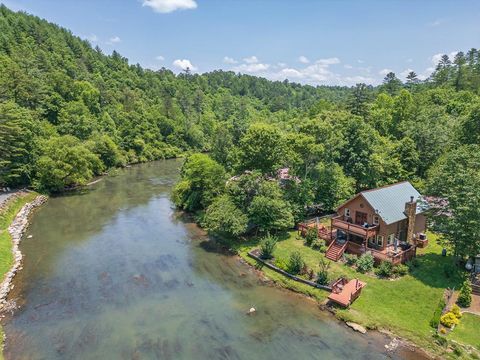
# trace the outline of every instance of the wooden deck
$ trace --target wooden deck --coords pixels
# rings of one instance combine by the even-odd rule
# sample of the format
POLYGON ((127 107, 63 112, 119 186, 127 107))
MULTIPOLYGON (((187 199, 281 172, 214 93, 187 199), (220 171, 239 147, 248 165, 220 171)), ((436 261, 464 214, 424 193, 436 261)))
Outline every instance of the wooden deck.
POLYGON ((345 278, 341 278, 335 282, 332 286, 332 291, 328 298, 331 301, 344 307, 348 307, 355 299, 359 297, 362 289, 367 284, 357 279, 353 279, 349 281, 345 278))
POLYGON ((332 217, 332 222, 331 224, 332 228, 342 230, 348 233, 353 234, 359 236, 363 238, 368 238, 376 236, 378 229, 378 225, 373 225, 369 227, 364 227, 364 226, 344 221, 342 216, 332 217))

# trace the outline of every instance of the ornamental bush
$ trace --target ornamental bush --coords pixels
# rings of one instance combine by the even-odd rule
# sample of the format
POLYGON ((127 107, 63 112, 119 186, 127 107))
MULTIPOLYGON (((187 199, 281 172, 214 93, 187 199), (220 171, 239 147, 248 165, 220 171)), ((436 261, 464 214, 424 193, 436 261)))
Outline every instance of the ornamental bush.
POLYGON ((328 283, 329 278, 328 273, 330 266, 330 262, 327 260, 323 258, 322 257, 319 263, 320 270, 317 274, 317 283, 321 285, 327 285, 328 283))
POLYGON ((318 238, 318 231, 317 227, 312 227, 314 228, 309 228, 306 233, 305 240, 305 244, 308 246, 312 246, 312 245, 318 238))
POLYGON ((459 323, 459 321, 455 314, 451 312, 448 312, 441 316, 440 321, 442 325, 446 327, 451 328, 459 323))
POLYGON ((409 270, 409 268, 407 265, 401 264, 393 267, 393 274, 396 276, 403 276, 407 274, 409 270))
POLYGON ((458 318, 456 319, 460 319, 462 316, 462 314, 458 305, 454 304, 452 307, 452 309, 450 311, 458 318))
POLYGON ((273 254, 275 250, 277 243, 278 239, 272 236, 268 235, 262 240, 260 247, 260 257, 267 260, 273 258, 273 254))
POLYGON ((363 254, 357 261, 357 270, 363 273, 366 273, 372 270, 374 266, 374 259, 372 255, 367 253, 368 254, 363 254))
POLYGON ((347 265, 352 266, 356 265, 358 260, 358 256, 354 254, 349 254, 345 253, 344 255, 344 259, 347 265))
POLYGON ((295 275, 300 273, 304 265, 304 261, 299 251, 294 251, 290 256, 289 262, 288 265, 288 272, 295 275))
POLYGON ((393 270, 393 266, 391 262, 386 261, 382 261, 378 268, 375 271, 375 272, 377 276, 387 278, 392 276, 393 270))
POLYGON ((470 284, 468 280, 465 280, 462 285, 460 289, 459 296, 456 303, 462 307, 469 307, 471 303, 472 299, 471 292, 472 294, 472 289, 470 284))

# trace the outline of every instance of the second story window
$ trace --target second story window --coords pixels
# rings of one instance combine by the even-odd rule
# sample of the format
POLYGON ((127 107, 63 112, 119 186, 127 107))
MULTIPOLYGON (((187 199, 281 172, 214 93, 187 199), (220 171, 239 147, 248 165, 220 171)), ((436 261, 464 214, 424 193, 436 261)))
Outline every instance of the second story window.
POLYGON ((378 215, 374 215, 373 218, 373 224, 375 225, 379 225, 379 217, 378 215))
POLYGON ((345 217, 348 217, 346 218, 350 217, 350 209, 346 208, 345 207, 344 213, 345 217))

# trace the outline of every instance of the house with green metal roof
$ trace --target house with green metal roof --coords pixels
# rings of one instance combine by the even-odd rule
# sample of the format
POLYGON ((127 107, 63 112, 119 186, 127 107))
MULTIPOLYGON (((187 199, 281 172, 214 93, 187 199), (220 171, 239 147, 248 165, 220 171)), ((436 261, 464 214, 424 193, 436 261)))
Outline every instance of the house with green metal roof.
POLYGON ((421 201, 421 194, 414 188, 410 182, 407 181, 361 192, 337 208, 337 214, 332 218, 330 231, 331 237, 329 246, 326 255, 329 259, 336 261, 346 252, 360 255, 367 252, 371 253, 377 262, 384 261, 389 261, 395 264, 403 263, 416 256, 416 248, 427 246, 428 242, 425 234, 427 225, 425 213, 426 209, 421 201))

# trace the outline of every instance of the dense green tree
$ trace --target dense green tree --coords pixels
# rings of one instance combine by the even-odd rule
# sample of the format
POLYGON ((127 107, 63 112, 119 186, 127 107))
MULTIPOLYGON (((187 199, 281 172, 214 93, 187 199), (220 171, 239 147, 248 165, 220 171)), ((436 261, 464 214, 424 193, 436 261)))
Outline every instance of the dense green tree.
POLYGON ((331 211, 336 209, 340 205, 351 197, 355 192, 355 180, 346 176, 341 166, 335 163, 324 164, 326 163, 319 163, 315 169, 315 197, 317 202, 322 204, 325 210, 331 211))
POLYGON ((0 103, 0 186, 15 185, 25 183, 29 181, 32 171, 31 166, 33 155, 33 119, 30 111, 19 106, 12 101, 0 103))
POLYGON ((441 211, 442 216, 437 216, 436 221, 441 224, 443 230, 442 237, 447 245, 453 249, 455 254, 464 257, 472 256, 480 252, 480 208, 480 145, 465 145, 442 156, 430 170, 428 178, 428 188, 429 192, 446 198, 448 202, 447 208, 441 211))
POLYGON ((249 217, 261 232, 269 232, 279 230, 285 230, 294 227, 294 219, 288 203, 280 198, 273 198, 262 195, 258 195, 253 198, 248 210, 249 217))
POLYGON ((248 223, 248 218, 234 203, 228 195, 221 195, 215 199, 211 205, 207 209, 203 221, 204 227, 211 233, 229 237, 241 235, 246 231, 248 223))
POLYGON ((215 197, 223 193, 225 186, 226 176, 224 168, 206 154, 193 154, 187 158, 181 169, 181 181, 174 187, 172 198, 177 206, 188 211, 195 211, 205 209, 214 201, 215 197))
POLYGON ((64 188, 79 185, 84 185, 94 175, 98 174, 102 171, 103 165, 98 156, 93 153, 76 138, 70 135, 66 135, 59 137, 54 137, 41 144, 43 155, 39 157, 35 164, 36 180, 35 186, 40 190, 52 192, 57 192, 63 190, 64 188))
POLYGON ((387 73, 383 81, 382 90, 386 92, 391 96, 396 95, 401 88, 402 84, 401 80, 397 78, 395 73, 394 72, 390 72, 388 73, 387 73))
POLYGON ((240 145, 240 161, 239 168, 250 170, 259 170, 264 173, 269 173, 273 172, 285 164, 286 144, 284 137, 280 131, 274 126, 267 124, 253 124, 247 131, 245 135, 241 140, 240 145))

